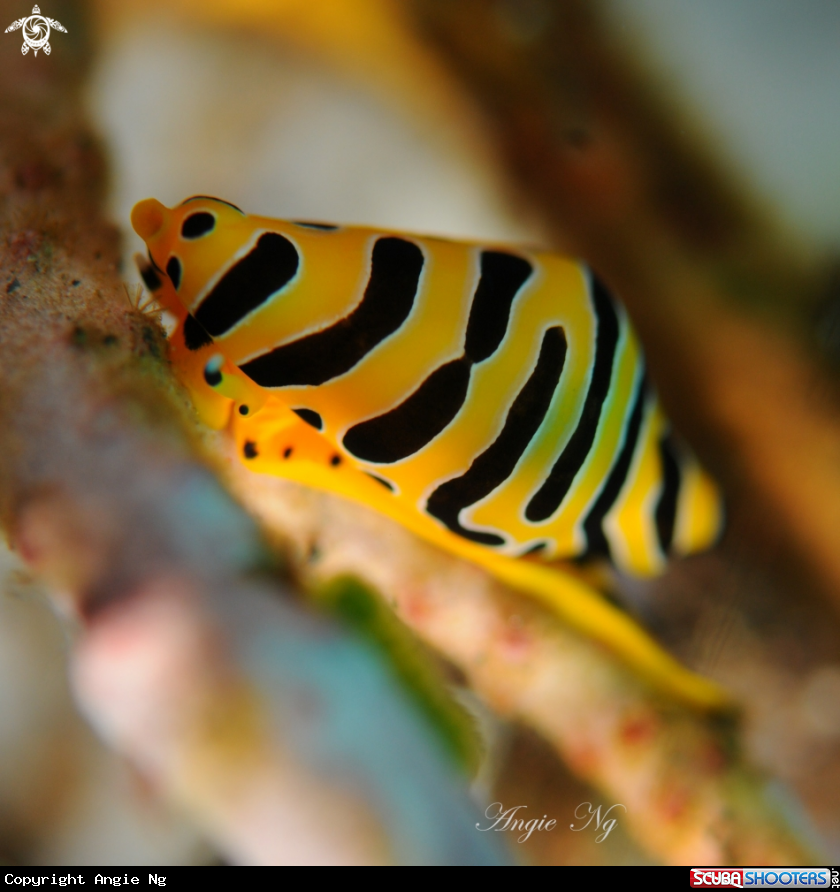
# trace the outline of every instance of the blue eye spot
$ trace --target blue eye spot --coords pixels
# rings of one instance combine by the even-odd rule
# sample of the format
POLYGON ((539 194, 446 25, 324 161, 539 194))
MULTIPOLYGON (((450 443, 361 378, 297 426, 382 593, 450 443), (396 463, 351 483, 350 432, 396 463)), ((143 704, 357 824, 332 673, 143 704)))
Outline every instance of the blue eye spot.
POLYGON ((215 387, 222 383, 223 377, 221 372, 221 368, 224 362, 224 357, 217 354, 210 358, 206 364, 204 370, 204 378, 208 386, 215 387))

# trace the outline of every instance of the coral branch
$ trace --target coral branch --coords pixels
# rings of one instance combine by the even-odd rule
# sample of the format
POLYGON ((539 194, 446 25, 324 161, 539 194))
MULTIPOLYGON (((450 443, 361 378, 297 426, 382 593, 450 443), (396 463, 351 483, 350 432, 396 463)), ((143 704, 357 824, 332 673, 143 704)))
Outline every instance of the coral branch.
POLYGON ((377 587, 406 623, 463 671, 469 685, 500 714, 537 728, 578 775, 627 808, 626 821, 639 843, 665 861, 676 864, 805 864, 820 858, 792 826, 765 779, 749 767, 741 754, 735 728, 713 724, 664 700, 627 672, 623 663, 567 628, 535 602, 511 592, 479 570, 419 542, 389 520, 329 496, 305 490, 295 484, 249 472, 232 455, 231 468, 237 492, 260 513, 267 524, 297 543, 296 559, 301 572, 317 580, 345 573, 357 574, 377 587))

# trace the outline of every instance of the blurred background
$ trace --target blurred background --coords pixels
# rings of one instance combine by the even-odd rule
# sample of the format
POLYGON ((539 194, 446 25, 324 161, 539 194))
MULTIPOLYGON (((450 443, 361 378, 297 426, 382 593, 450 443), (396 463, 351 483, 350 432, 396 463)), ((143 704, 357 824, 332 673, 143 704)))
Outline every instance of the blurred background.
MULTIPOLYGON (((836 374, 840 353, 840 287, 834 259, 840 245, 840 9, 835 0, 606 0, 584 4, 552 0, 279 0, 56 3, 43 10, 68 26, 88 20, 96 37, 87 60, 89 109, 111 162, 110 212, 125 238, 126 283, 140 282, 129 258, 143 246, 127 225, 132 204, 151 195, 170 206, 193 194, 218 195, 254 214, 365 224, 419 232, 558 247, 587 257, 617 283, 644 340, 668 410, 728 491, 730 531, 714 553, 685 561, 651 585, 622 582, 626 601, 682 660, 731 688, 744 706, 743 745, 748 757, 770 780, 789 817, 829 862, 840 859, 840 524, 840 450, 836 374)), ((100 745, 72 708, 64 675, 65 632, 12 555, 4 554, 0 625, 0 855, 8 864, 217 864, 218 856, 184 818, 166 809, 131 769, 100 745)), ((596 796, 535 732, 500 721, 491 796, 559 816, 596 796)), ((660 859, 620 824, 602 845, 586 834, 536 835, 516 854, 541 864, 657 863, 660 859)), ((0 52, 19 52, 18 42, 7 36, 0 52)))

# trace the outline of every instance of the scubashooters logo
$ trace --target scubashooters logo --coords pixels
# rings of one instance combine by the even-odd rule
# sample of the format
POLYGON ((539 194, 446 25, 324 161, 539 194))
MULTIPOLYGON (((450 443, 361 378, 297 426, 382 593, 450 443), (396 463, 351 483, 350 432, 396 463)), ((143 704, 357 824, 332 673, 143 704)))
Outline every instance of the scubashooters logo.
POLYGON ((774 868, 770 869, 758 867, 730 868, 692 868, 690 874, 690 887, 697 888, 716 886, 722 888, 773 888, 790 887, 799 888, 808 887, 837 888, 840 884, 840 878, 836 869, 826 868, 774 868))
POLYGON ((39 7, 35 5, 32 10, 32 15, 17 20, 5 29, 5 34, 23 28, 23 44, 20 51, 25 55, 32 49, 36 57, 41 48, 48 56, 51 52, 49 41, 51 29, 67 33, 66 29, 56 20, 41 15, 39 7))

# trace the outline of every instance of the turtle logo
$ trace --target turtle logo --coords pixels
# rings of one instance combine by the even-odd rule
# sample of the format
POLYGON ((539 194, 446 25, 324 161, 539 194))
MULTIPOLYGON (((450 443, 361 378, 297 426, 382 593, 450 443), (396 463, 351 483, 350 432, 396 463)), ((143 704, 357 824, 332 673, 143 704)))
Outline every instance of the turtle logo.
POLYGON ((5 29, 5 34, 23 27, 23 43, 21 51, 25 56, 31 48, 37 57, 39 49, 43 49, 44 53, 50 55, 51 47, 48 41, 52 29, 66 33, 66 29, 58 21, 41 15, 39 7, 35 5, 32 10, 32 15, 15 21, 5 29))

